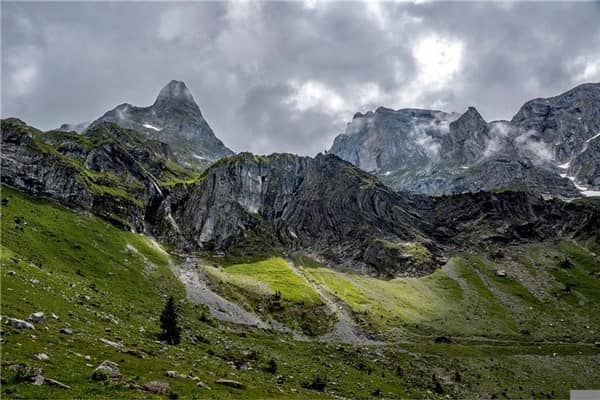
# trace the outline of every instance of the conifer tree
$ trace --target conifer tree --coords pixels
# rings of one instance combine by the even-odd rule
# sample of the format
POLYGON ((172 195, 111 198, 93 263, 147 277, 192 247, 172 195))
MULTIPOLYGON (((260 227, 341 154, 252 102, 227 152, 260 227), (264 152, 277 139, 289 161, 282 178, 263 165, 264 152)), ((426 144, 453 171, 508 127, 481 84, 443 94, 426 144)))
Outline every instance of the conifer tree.
POLYGON ((171 296, 168 300, 162 312, 160 319, 161 329, 162 329, 161 340, 165 340, 168 344, 175 345, 180 344, 181 330, 178 324, 178 311, 173 297, 171 296))

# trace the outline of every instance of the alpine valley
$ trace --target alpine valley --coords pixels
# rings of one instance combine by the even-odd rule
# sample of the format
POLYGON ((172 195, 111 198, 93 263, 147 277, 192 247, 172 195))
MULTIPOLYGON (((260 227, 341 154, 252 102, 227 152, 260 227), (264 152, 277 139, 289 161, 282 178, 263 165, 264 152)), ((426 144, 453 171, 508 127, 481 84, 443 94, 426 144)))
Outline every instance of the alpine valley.
POLYGON ((567 398, 571 389, 600 388, 600 83, 583 84, 553 98, 531 100, 522 106, 511 120, 486 122, 473 106, 461 114, 433 110, 380 108, 356 115, 326 153, 310 157, 279 153, 268 155, 236 154, 217 138, 184 82, 170 81, 148 108, 123 103, 92 121, 43 132, 14 117, 1 120, 1 210, 2 395, 8 398, 354 398, 567 398), (161 311, 171 296, 175 301, 182 340, 175 346, 161 339, 161 311))

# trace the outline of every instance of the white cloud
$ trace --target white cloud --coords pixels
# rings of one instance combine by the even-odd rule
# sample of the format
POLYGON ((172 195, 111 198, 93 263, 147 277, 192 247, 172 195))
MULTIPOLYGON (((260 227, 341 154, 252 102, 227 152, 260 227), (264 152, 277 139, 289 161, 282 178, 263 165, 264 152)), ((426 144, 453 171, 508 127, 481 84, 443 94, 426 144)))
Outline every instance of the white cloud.
POLYGON ((386 17, 382 2, 378 1, 372 1, 366 0, 365 5, 367 10, 367 14, 375 21, 379 29, 384 30, 387 25, 386 17))
POLYGON ((463 59, 463 43, 459 40, 455 40, 432 34, 419 40, 412 50, 412 54, 417 63, 418 69, 418 83, 428 89, 438 89, 443 88, 448 85, 461 68, 463 59))
POLYGON ((272 45, 270 36, 266 28, 263 19, 262 4, 258 2, 245 2, 241 1, 227 3, 226 13, 223 19, 224 27, 219 33, 215 42, 215 53, 219 55, 226 64, 240 69, 248 74, 255 74, 259 72, 264 61, 267 57, 272 45))
POLYGON ((497 122, 492 125, 490 133, 492 138, 486 143, 486 147, 484 150, 483 157, 487 158, 503 150, 506 140, 511 134, 513 131, 513 127, 506 123, 502 122, 497 122))
MULTIPOLYGON (((440 99, 432 99, 430 95, 452 88, 453 91, 460 91, 460 81, 457 76, 462 72, 464 52, 464 42, 458 39, 443 37, 436 33, 429 33, 416 41, 411 50, 411 54, 415 62, 416 74, 407 83, 403 85, 395 92, 387 92, 387 98, 381 98, 384 103, 396 108, 414 107, 419 108, 443 108, 447 107, 447 101, 440 99)), ((396 82, 404 82, 407 76, 411 75, 406 69, 402 62, 397 62, 395 76, 396 82)))
POLYGON ((587 60, 582 60, 581 64, 582 70, 578 76, 578 80, 585 81, 600 81, 600 58, 595 59, 587 60))
POLYGON ((201 7, 195 7, 189 4, 178 4, 171 5, 160 13, 156 34, 159 39, 166 41, 182 41, 185 45, 200 46, 204 45, 211 36, 212 22, 217 16, 209 10, 201 7))
POLYGON ((515 143, 530 153, 534 155, 539 159, 543 161, 550 161, 554 159, 552 152, 544 142, 537 140, 532 137, 536 135, 536 131, 527 131, 515 138, 515 143))
POLYGON ((295 89, 295 93, 286 100, 286 104, 292 105, 297 111, 306 111, 312 109, 316 109, 336 113, 343 111, 348 108, 341 96, 322 82, 310 80, 302 83, 295 81, 290 82, 291 86, 295 89))

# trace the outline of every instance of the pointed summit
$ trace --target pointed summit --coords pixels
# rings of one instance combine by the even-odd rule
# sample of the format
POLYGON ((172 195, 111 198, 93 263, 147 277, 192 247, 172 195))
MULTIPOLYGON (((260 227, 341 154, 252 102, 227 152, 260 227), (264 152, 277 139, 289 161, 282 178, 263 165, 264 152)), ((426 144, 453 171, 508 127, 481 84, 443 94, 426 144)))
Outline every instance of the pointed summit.
POLYGON ((462 134, 458 136, 466 136, 470 137, 486 130, 487 126, 486 122, 476 108, 470 105, 465 113, 464 113, 456 120, 450 123, 450 131, 458 131, 462 133, 462 134))
POLYGON ((184 102, 192 103, 197 106, 191 93, 183 81, 171 80, 167 85, 162 88, 155 102, 155 105, 164 102, 178 101, 179 102, 183 101, 184 102))
POLYGON ((181 164, 185 166, 198 165, 205 167, 217 159, 233 154, 215 135, 211 128, 204 118, 190 91, 183 81, 172 80, 162 88, 153 104, 147 107, 138 107, 125 103, 109 111, 91 125, 103 122, 112 122, 124 128, 133 129, 146 134, 149 138, 159 140, 168 144, 176 154, 181 164))

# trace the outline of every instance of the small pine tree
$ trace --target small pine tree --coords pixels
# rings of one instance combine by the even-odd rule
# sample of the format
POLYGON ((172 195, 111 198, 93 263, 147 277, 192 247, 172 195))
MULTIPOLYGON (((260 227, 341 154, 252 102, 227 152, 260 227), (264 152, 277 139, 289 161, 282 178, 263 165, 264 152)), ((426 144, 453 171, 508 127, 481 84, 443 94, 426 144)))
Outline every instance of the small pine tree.
POLYGON ((181 330, 178 324, 178 311, 174 299, 171 295, 168 300, 161 314, 160 320, 162 332, 161 336, 161 340, 165 340, 168 344, 175 345, 180 344, 181 330))
POLYGON ((272 374, 275 374, 277 371, 277 364, 275 360, 275 359, 272 358, 268 363, 266 370, 268 372, 272 374))

